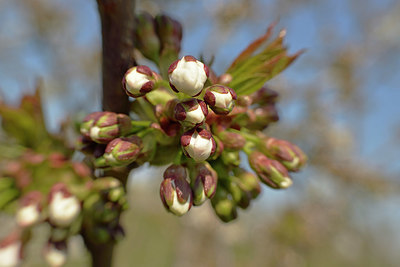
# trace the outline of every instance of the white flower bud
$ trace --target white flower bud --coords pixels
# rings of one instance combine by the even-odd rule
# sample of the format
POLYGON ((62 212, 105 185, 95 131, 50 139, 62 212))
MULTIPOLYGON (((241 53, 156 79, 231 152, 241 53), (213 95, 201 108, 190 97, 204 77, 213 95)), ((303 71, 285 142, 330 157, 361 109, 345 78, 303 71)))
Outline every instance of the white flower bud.
POLYGON ((7 238, 0 242, 0 267, 14 267, 19 265, 21 261, 22 244, 19 238, 19 234, 13 233, 7 237, 7 238))
POLYGON ((123 85, 126 92, 129 96, 134 97, 139 97, 144 95, 149 92, 154 88, 154 84, 155 76, 149 67, 145 66, 137 66, 129 69, 126 73, 123 80, 123 85))
POLYGON ((59 183, 52 187, 50 194, 50 198, 48 207, 49 211, 49 218, 50 222, 56 226, 63 227, 67 227, 76 219, 79 214, 81 210, 81 206, 79 200, 75 196, 70 193, 65 184, 59 183))
POLYGON ((181 92, 191 96, 196 96, 200 94, 209 75, 209 71, 207 66, 202 63, 192 56, 184 56, 182 59, 178 60, 171 64, 168 71, 170 84, 172 89, 177 92, 181 92))
POLYGON ((170 165, 164 173, 164 179, 160 187, 160 196, 163 203, 166 209, 171 212, 178 216, 182 216, 189 211, 192 205, 193 199, 193 194, 189 184, 186 179, 186 172, 183 166, 177 165, 170 165))
POLYGON ((66 243, 62 241, 63 242, 52 243, 54 242, 49 242, 45 248, 44 251, 44 257, 47 263, 52 267, 59 267, 64 265, 67 259, 67 250, 66 243))
POLYGON ((181 122, 184 126, 193 127, 202 123, 203 123, 206 118, 208 114, 208 110, 207 106, 204 101, 196 99, 192 99, 179 103, 175 106, 175 119, 176 119, 181 122))
POLYGON ((16 220, 17 224, 21 227, 28 227, 33 225, 39 221, 40 219, 41 208, 41 204, 42 196, 40 192, 36 191, 32 191, 26 195, 21 199, 20 204, 21 205, 16 212, 16 220))
POLYGON ((192 158, 197 162, 205 161, 207 159, 215 152, 216 144, 214 139, 211 133, 205 129, 197 128, 189 131, 183 134, 181 138, 181 144, 186 155, 192 158))
POLYGON ((212 85, 206 89, 206 92, 204 96, 204 100, 216 114, 225 115, 229 113, 233 108, 234 106, 234 102, 237 98, 237 96, 233 89, 230 88, 222 85, 212 85))

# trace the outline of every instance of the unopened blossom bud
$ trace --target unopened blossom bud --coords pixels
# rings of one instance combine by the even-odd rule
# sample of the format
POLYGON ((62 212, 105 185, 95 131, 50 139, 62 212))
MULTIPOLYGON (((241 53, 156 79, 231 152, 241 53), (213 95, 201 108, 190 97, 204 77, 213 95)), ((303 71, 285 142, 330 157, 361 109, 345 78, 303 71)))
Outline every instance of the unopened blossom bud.
POLYGON ((239 166, 241 162, 240 157, 240 151, 232 151, 224 150, 221 154, 221 158, 224 164, 228 165, 239 166))
POLYGON ((265 154, 280 162, 290 171, 298 171, 301 167, 305 165, 307 159, 306 156, 300 148, 293 144, 285 140, 281 140, 273 138, 264 138, 261 144, 260 150, 265 154))
POLYGON ((252 100, 252 103, 255 104, 264 105, 277 103, 276 102, 279 95, 276 91, 273 90, 268 87, 263 87, 251 95, 250 96, 252 100))
POLYGON ((275 160, 270 159, 260 152, 256 151, 249 155, 249 162, 251 167, 256 173, 263 183, 273 188, 277 189, 286 188, 292 185, 292 181, 290 177, 286 168, 282 164, 275 160))
POLYGON ((181 122, 182 125, 187 127, 191 127, 191 128, 204 122, 205 119, 208 114, 208 109, 206 104, 204 101, 193 98, 189 100, 178 103, 175 107, 175 119, 181 122))
POLYGON ((249 206, 251 198, 251 193, 246 190, 245 189, 243 185, 234 178, 236 177, 229 177, 229 179, 225 182, 225 186, 228 191, 232 197, 232 199, 237 205, 243 209, 245 209, 249 206))
POLYGON ((204 100, 209 106, 216 114, 225 115, 231 112, 234 106, 234 100, 238 99, 234 90, 226 86, 222 85, 215 84, 207 88, 204 96, 204 100))
POLYGON ((246 139, 240 134, 236 132, 226 131, 222 131, 217 134, 218 138, 222 141, 223 144, 225 149, 232 150, 241 150, 244 146, 246 143, 246 139))
POLYGON ((39 221, 41 216, 42 205, 41 202, 43 198, 42 194, 38 191, 32 191, 27 194, 21 198, 20 202, 20 206, 17 210, 16 214, 16 218, 17 224, 21 227, 28 227, 33 225, 39 221))
POLYGON ((136 160, 137 156, 138 156, 141 149, 142 143, 140 138, 136 136, 129 137, 125 137, 117 138, 111 141, 107 146, 104 155, 104 157, 109 165, 115 166, 122 165, 126 165, 136 160))
POLYGON ((157 35, 156 30, 156 26, 154 18, 150 14, 146 12, 141 12, 143 13, 138 14, 135 19, 136 23, 136 27, 135 31, 136 41, 135 45, 137 49, 141 52, 143 56, 155 62, 158 62, 160 50, 160 41, 157 35))
POLYGON ((20 234, 16 232, 13 232, 0 242, 0 266, 3 267, 14 267, 18 266, 21 262, 22 254, 22 242, 20 238, 20 234))
POLYGON ((44 257, 49 266, 54 267, 59 267, 64 265, 67 259, 67 245, 65 241, 55 242, 49 241, 46 245, 43 252, 44 257))
POLYGON ((85 117, 81 125, 80 130, 83 135, 88 138, 97 143, 107 143, 115 138, 125 134, 131 129, 131 119, 127 115, 123 114, 119 114, 112 112, 94 112, 85 117))
POLYGON ((184 133, 181 138, 181 144, 184 152, 187 156, 192 158, 197 162, 205 161, 214 153, 216 148, 216 144, 212 135, 211 132, 205 129, 199 127, 194 129, 193 129, 184 133))
POLYGON ((167 174, 164 174, 164 179, 161 184, 160 189, 160 196, 162 201, 165 208, 176 215, 181 216, 189 211, 192 205, 193 201, 193 194, 189 184, 186 178, 186 172, 183 177, 183 172, 180 167, 176 165, 172 165, 166 170, 167 174))
POLYGON ((218 187, 215 195, 211 200, 212 206, 217 216, 224 222, 228 222, 233 220, 237 218, 237 210, 235 201, 232 198, 224 188, 220 187, 218 187))
POLYGON ((275 122, 279 120, 279 117, 278 112, 275 105, 271 104, 272 105, 268 105, 253 109, 248 109, 247 113, 248 117, 248 121, 246 122, 246 126, 248 129, 255 130, 262 130, 266 128, 270 123, 275 122))
POLYGON ((129 69, 125 74, 122 82, 125 90, 126 94, 132 97, 136 98, 144 95, 152 90, 153 90, 157 76, 155 74, 149 67, 141 65, 142 66, 136 66, 129 69))
POLYGON ((57 183, 51 188, 49 196, 48 213, 50 223, 56 226, 61 227, 67 227, 71 225, 73 221, 77 218, 81 210, 81 205, 79 200, 75 196, 71 194, 66 185, 62 183, 57 183))
POLYGON ((236 169, 235 171, 235 175, 243 186, 244 189, 250 193, 253 199, 254 199, 260 194, 261 190, 261 188, 259 180, 256 175, 250 172, 248 172, 242 169, 236 169))
POLYGON ((103 196, 109 201, 114 202, 118 202, 121 197, 125 194, 124 191, 123 187, 120 181, 117 179, 113 177, 102 177, 93 181, 93 183, 92 187, 94 191, 98 192, 103 196))
POLYGON ((195 168, 191 171, 192 185, 193 193, 194 197, 193 202, 194 205, 198 206, 204 203, 207 199, 211 199, 214 195, 216 191, 218 179, 218 176, 216 172, 209 163, 205 162, 196 164, 195 168))
POLYGON ((170 84, 172 89, 176 92, 181 92, 186 94, 190 96, 196 96, 200 94, 209 75, 209 68, 192 56, 185 56, 179 60, 177 60, 171 64, 168 70, 170 84))
POLYGON ((171 54, 178 55, 181 47, 182 33, 182 28, 181 24, 177 21, 166 15, 162 14, 155 17, 156 25, 156 30, 161 43, 162 54, 171 54))

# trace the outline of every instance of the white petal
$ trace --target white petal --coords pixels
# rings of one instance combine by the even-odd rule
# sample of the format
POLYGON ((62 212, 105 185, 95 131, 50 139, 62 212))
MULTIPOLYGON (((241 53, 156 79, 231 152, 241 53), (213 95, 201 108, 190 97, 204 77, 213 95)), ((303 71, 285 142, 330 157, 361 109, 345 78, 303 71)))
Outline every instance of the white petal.
POLYGON ((144 84, 150 81, 147 75, 137 72, 135 67, 135 69, 128 73, 125 78, 126 84, 126 88, 130 93, 135 94, 139 94, 140 92, 140 90, 144 84))
POLYGON ((21 244, 20 242, 16 242, 0 249, 0 267, 13 267, 18 265, 20 261, 19 254, 20 254, 21 244))
MULTIPOLYGON (((188 199, 185 203, 181 203, 178 201, 177 194, 178 193, 174 192, 173 204, 169 207, 171 211, 175 214, 180 216, 188 212, 190 206, 191 196, 190 194, 188 198, 188 199)), ((171 182, 174 184, 174 181, 171 182)))
POLYGON ((49 217, 50 221, 58 226, 66 226, 70 225, 79 214, 80 212, 80 204, 77 198, 73 196, 67 197, 65 198, 61 192, 55 193, 51 202, 49 206, 49 217))
POLYGON ((190 156, 191 157, 196 161, 198 162, 206 160, 210 155, 211 153, 213 144, 211 139, 207 139, 202 137, 196 132, 195 131, 191 138, 190 143, 185 149, 190 156))
POLYGON ((214 94, 215 98, 215 106, 218 107, 223 108, 227 108, 232 101, 232 97, 230 93, 226 93, 226 94, 215 92, 211 92, 214 94))
POLYGON ((66 261, 67 256, 66 251, 57 249, 57 248, 52 245, 50 245, 50 247, 46 250, 45 254, 45 258, 48 264, 53 267, 58 267, 64 265, 66 261))
POLYGON ((188 121, 193 123, 196 124, 203 122, 203 121, 205 118, 205 117, 200 105, 199 104, 196 110, 190 111, 186 113, 186 117, 185 121, 188 121))
POLYGON ((171 83, 175 86, 178 91, 182 92, 191 96, 197 95, 202 90, 207 79, 207 76, 204 69, 204 64, 199 61, 185 61, 183 57, 178 63, 175 70, 170 74, 169 78, 171 83))
POLYGON ((37 205, 29 205, 27 206, 19 208, 16 214, 16 218, 17 224, 24 227, 32 225, 38 221, 40 216, 40 214, 37 208, 37 205))

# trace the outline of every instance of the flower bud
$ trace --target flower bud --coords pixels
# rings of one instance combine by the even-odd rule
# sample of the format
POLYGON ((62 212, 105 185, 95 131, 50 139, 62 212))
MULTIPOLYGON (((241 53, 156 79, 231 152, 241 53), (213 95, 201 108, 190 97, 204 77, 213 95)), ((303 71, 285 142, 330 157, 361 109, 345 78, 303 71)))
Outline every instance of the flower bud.
POLYGON ((136 160, 137 156, 138 156, 142 146, 141 139, 135 135, 130 137, 125 137, 117 138, 111 141, 107 146, 104 155, 104 157, 109 165, 114 166, 126 165, 136 160))
POLYGON ((276 105, 265 105, 267 106, 260 107, 253 110, 254 109, 248 109, 247 113, 248 117, 248 121, 246 122, 246 126, 248 129, 255 130, 262 130, 266 128, 270 123, 275 122, 279 120, 279 117, 278 112, 275 106, 276 105))
POLYGON ((67 259, 67 245, 65 241, 55 242, 49 241, 45 247, 43 252, 44 256, 45 259, 49 266, 54 267, 59 267, 64 265, 67 259))
POLYGON ((211 166, 211 165, 206 162, 200 163, 195 166, 191 173, 192 182, 193 196, 194 194, 193 204, 197 206, 201 205, 205 202, 207 198, 210 199, 214 196, 217 188, 218 176, 215 170, 211 166))
POLYGON ((237 205, 243 209, 245 209, 249 206, 251 198, 251 195, 244 187, 239 181, 237 181, 236 177, 229 177, 229 178, 224 184, 226 188, 232 197, 232 199, 237 205))
POLYGON ((20 239, 20 234, 16 232, 13 232, 8 236, 0 242, 0 266, 3 267, 15 267, 19 265, 21 261, 22 255, 22 242, 20 239))
POLYGON ((228 222, 233 220, 237 218, 237 211, 236 204, 232 199, 232 198, 224 188, 220 187, 218 187, 215 195, 211 200, 212 206, 217 216, 224 222, 228 222))
POLYGON ((258 104, 262 106, 269 104, 275 104, 279 95, 277 92, 267 87, 262 87, 262 88, 255 92, 251 95, 250 96, 251 99, 253 104, 258 104))
POLYGON ((141 66, 136 66, 129 69, 125 74, 122 82, 126 93, 128 95, 135 98, 142 96, 149 92, 154 88, 156 77, 155 73, 148 67, 143 65, 141 66))
POLYGON ((80 202, 75 196, 71 194, 66 185, 62 183, 56 183, 51 189, 49 195, 48 213, 50 223, 56 226, 61 227, 67 227, 71 225, 73 221, 77 218, 81 210, 80 202))
POLYGON ((184 133, 181 138, 181 144, 183 148, 184 153, 189 157, 193 158, 196 162, 205 161, 215 152, 216 144, 212 136, 211 132, 205 129, 199 127, 184 133))
POLYGON ((217 134, 218 138, 222 141, 225 149, 232 150, 241 150, 244 146, 246 143, 246 139, 240 134, 235 132, 227 131, 222 131, 217 134))
POLYGON ((138 14, 135 19, 136 23, 136 27, 135 31, 136 41, 135 45, 138 50, 142 53, 142 55, 154 62, 158 62, 160 50, 160 41, 157 35, 156 30, 156 26, 154 18, 150 14, 146 12, 141 12, 143 13, 138 14))
POLYGON ((179 121, 180 121, 183 126, 190 127, 192 128, 204 122, 205 119, 208 114, 208 110, 207 106, 204 101, 200 100, 198 100, 194 98, 177 104, 175 107, 175 119, 179 121))
POLYGON ((178 55, 181 48, 182 32, 182 28, 181 24, 177 21, 168 16, 162 14, 155 17, 156 26, 156 30, 159 38, 161 42, 162 52, 164 54, 171 54, 178 55))
POLYGON ((300 148, 293 144, 285 140, 281 140, 273 138, 264 138, 260 149, 263 153, 280 162, 290 171, 299 171, 299 169, 305 165, 307 159, 306 156, 300 148))
POLYGON ((183 171, 181 166, 173 165, 168 168, 164 174, 164 179, 161 184, 160 189, 160 196, 164 206, 167 210, 173 213, 178 216, 181 216, 189 211, 192 205, 193 199, 193 194, 189 184, 186 179, 186 170, 183 177, 183 171))
POLYGON ((94 112, 85 117, 81 125, 80 130, 85 137, 90 139, 97 143, 107 143, 115 138, 125 134, 131 129, 131 119, 127 115, 123 114, 119 114, 112 112, 94 112))
POLYGON ((233 89, 230 88, 226 86, 216 84, 211 86, 206 89, 206 92, 204 96, 204 100, 209 106, 216 114, 225 115, 226 115, 231 112, 234 106, 234 102, 237 98, 237 96, 233 89))
POLYGON ((250 192, 252 198, 254 199, 259 195, 261 191, 261 187, 259 181, 259 179, 253 173, 245 171, 246 170, 240 169, 236 169, 235 174, 235 175, 243 186, 243 187, 246 191, 250 192))
POLYGON ((292 181, 290 177, 286 168, 282 164, 275 160, 270 159, 260 152, 256 151, 249 155, 249 163, 252 169, 255 171, 262 182, 271 187, 277 189, 286 188, 292 185, 292 181))
POLYGON ((39 221, 41 213, 42 207, 41 203, 42 199, 42 194, 38 191, 32 191, 27 194, 21 198, 20 202, 20 206, 17 211, 16 214, 16 218, 17 224, 21 227, 28 227, 33 225, 39 221))
POLYGON ((192 56, 185 56, 179 60, 177 60, 171 64, 168 70, 170 84, 172 89, 176 92, 181 92, 191 96, 196 96, 200 94, 209 75, 209 71, 207 66, 202 63, 192 56))

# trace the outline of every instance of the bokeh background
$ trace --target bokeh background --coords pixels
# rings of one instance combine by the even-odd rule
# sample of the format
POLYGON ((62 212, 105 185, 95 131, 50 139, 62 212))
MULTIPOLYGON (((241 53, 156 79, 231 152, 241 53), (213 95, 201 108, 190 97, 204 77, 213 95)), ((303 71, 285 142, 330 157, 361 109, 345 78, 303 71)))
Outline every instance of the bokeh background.
MULTIPOLYGON (((400 266, 400 226, 400 103, 400 1, 390 0, 205 0, 143 1, 137 0, 137 11, 145 10, 153 14, 164 12, 179 20, 185 26, 182 53, 209 58, 215 56, 214 68, 220 75, 248 43, 264 33, 269 24, 278 20, 278 29, 287 28, 287 43, 292 53, 305 48, 306 52, 280 76, 267 83, 281 94, 279 106, 281 122, 268 128, 268 134, 298 144, 309 156, 309 164, 302 172, 294 176, 294 185, 287 190, 275 191, 265 187, 261 197, 253 202, 249 210, 240 212, 238 220, 227 224, 220 223, 209 206, 192 209, 190 213, 181 218, 175 217, 164 210, 158 195, 159 185, 163 168, 142 167, 132 173, 129 183, 130 209, 122 218, 128 236, 118 246, 115 259, 115 267, 145 266, 400 266)), ((69 0, 0 0, 0 98, 10 103, 17 103, 24 92, 33 92, 37 83, 41 83, 48 128, 55 133, 65 117, 100 109, 101 72, 100 59, 101 40, 99 19, 95 1, 69 0)), ((67 266, 89 266, 89 258, 80 239, 71 239, 70 259, 67 266)), ((40 253, 43 241, 39 236, 48 229, 38 228, 35 243, 30 244, 25 266, 44 266, 40 253)), ((4 224, 8 219, 0 216, 0 238, 11 226, 4 224)))

